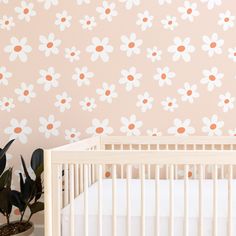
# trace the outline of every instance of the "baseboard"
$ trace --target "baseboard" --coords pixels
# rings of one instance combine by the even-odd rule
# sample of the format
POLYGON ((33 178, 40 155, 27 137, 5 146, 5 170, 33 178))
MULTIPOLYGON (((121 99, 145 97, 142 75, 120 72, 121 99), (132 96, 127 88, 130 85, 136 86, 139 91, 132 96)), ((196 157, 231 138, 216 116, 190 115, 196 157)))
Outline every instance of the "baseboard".
POLYGON ((44 226, 42 225, 34 225, 35 229, 34 236, 44 236, 44 226))

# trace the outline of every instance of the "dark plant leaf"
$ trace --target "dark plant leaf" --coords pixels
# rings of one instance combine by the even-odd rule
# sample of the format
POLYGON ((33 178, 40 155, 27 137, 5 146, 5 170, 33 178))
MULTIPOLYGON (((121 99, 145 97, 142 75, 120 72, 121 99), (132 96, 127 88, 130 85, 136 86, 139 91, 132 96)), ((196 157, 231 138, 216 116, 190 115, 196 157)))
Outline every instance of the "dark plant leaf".
POLYGON ((25 162, 21 154, 21 160, 23 168, 26 178, 27 178, 31 179, 27 169, 26 166, 25 162))
POLYGON ((10 194, 11 190, 6 188, 5 188, 1 191, 0 192, 0 208, 3 213, 4 211, 4 214, 10 214, 12 209, 12 205, 10 201, 10 194))
POLYGON ((12 190, 10 196, 11 194, 11 204, 18 208, 21 211, 19 212, 23 212, 25 210, 26 206, 26 205, 22 198, 21 193, 15 190, 12 190))
POLYGON ((36 149, 33 153, 31 159, 31 167, 34 171, 36 176, 40 176, 42 174, 44 167, 43 163, 44 161, 44 154, 43 149, 39 148, 40 149, 36 149))
POLYGON ((9 168, 9 172, 6 184, 6 188, 11 189, 12 177, 12 168, 9 168))
POLYGON ((5 145, 3 149, 0 150, 0 159, 1 159, 3 155, 7 152, 9 148, 14 141, 14 140, 15 139, 11 140, 5 145))
POLYGON ((33 204, 29 205, 31 212, 31 214, 34 214, 40 211, 44 210, 44 203, 42 202, 34 202, 33 204))
POLYGON ((23 173, 19 173, 20 179, 20 188, 22 194, 24 190, 24 182, 22 174, 23 173))
POLYGON ((43 189, 42 185, 42 181, 40 175, 38 178, 37 176, 35 182, 36 186, 36 190, 35 199, 35 203, 39 198, 40 200, 40 198, 42 194, 43 189))
POLYGON ((11 171, 10 168, 4 172, 0 177, 0 191, 5 187, 7 183, 9 178, 10 172, 11 171))
MULTIPOLYGON (((0 175, 4 172, 6 165, 6 156, 4 153, 0 159, 0 175)), ((0 151, 2 150, 1 148, 0 151)))

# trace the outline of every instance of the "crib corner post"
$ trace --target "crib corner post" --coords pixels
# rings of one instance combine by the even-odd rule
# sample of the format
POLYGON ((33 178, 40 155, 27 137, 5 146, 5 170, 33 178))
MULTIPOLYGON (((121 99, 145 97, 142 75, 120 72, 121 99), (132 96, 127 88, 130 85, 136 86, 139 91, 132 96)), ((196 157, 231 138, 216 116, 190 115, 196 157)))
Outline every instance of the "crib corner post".
POLYGON ((44 150, 44 199, 45 203, 44 218, 44 226, 45 236, 50 236, 54 235, 52 233, 52 184, 51 161, 51 150, 44 150))

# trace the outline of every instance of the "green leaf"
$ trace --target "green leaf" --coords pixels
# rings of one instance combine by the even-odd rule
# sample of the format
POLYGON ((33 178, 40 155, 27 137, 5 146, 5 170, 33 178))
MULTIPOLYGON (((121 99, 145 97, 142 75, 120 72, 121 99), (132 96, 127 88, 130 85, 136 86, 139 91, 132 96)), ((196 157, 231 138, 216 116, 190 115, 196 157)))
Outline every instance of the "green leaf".
POLYGON ((44 203, 42 202, 36 202, 30 205, 29 204, 30 211, 31 209, 31 214, 34 214, 40 211, 44 210, 44 203))
POLYGON ((42 174, 44 167, 43 163, 44 161, 44 154, 43 149, 39 148, 40 149, 36 149, 33 153, 31 159, 31 167, 34 171, 36 176, 40 176, 42 174))

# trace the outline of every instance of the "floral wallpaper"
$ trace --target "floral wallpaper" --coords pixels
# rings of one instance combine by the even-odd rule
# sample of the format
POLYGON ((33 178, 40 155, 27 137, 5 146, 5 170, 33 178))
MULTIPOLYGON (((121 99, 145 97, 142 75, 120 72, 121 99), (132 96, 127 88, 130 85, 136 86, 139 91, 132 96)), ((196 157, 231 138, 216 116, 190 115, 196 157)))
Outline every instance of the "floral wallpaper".
MULTIPOLYGON (((95 135, 236 135, 236 111, 235 107, 236 85, 236 43, 235 38, 236 32, 235 23, 236 9, 234 0, 225 1, 221 0, 113 0, 109 1, 85 0, 32 0, 28 1, 0 0, 0 129, 1 145, 11 138, 17 138, 8 156, 9 165, 15 165, 15 177, 21 170, 19 158, 20 153, 29 160, 32 151, 37 147, 48 148, 79 140, 85 137, 95 135)), ((13 184, 18 185, 16 177, 13 184)))

